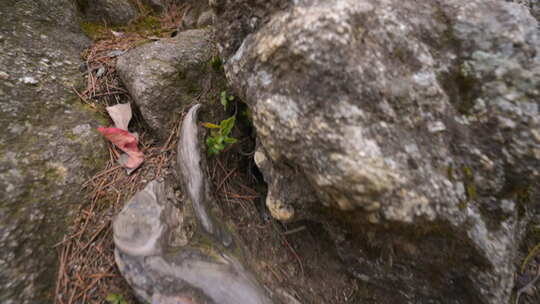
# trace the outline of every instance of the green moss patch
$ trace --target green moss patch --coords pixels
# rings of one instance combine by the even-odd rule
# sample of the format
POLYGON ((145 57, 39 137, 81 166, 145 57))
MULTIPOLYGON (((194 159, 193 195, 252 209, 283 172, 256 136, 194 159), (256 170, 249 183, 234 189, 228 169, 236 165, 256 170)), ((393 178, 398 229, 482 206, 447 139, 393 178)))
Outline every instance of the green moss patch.
POLYGON ((90 38, 95 41, 96 40, 103 39, 109 36, 110 36, 110 29, 103 25, 95 23, 87 22, 81 22, 80 25, 83 32, 90 38))

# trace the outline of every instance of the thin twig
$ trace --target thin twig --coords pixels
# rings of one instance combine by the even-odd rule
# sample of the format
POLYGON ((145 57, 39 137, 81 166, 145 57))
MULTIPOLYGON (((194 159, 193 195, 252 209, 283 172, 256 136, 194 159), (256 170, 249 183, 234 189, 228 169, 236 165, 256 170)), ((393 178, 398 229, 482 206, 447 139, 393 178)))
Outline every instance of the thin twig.
POLYGON ((540 278, 540 265, 537 270, 537 274, 534 279, 533 279, 527 284, 521 288, 517 291, 516 300, 515 304, 519 304, 520 296, 530 288, 536 284, 536 283, 540 278))
POLYGON ((284 235, 288 235, 303 231, 304 230, 307 228, 305 226, 302 226, 283 232, 284 235))

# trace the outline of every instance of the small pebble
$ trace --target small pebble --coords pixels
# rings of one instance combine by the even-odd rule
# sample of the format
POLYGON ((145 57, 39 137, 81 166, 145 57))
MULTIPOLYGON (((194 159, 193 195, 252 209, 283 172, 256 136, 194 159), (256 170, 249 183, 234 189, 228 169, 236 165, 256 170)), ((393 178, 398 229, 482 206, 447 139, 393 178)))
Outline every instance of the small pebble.
POLYGON ((86 63, 81 63, 79 66, 79 71, 82 73, 86 71, 87 71, 88 67, 86 63))
POLYGON ((376 213, 370 213, 367 218, 369 223, 374 224, 378 224, 380 221, 380 216, 376 213))
POLYGON ((115 57, 123 55, 125 52, 126 51, 118 50, 112 50, 114 51, 110 51, 107 55, 109 57, 115 57))
POLYGON ((379 202, 375 201, 370 204, 365 206, 364 209, 365 210, 369 212, 372 212, 377 210, 381 208, 381 204, 379 202))
POLYGON ((20 79, 23 83, 27 84, 31 84, 33 85, 38 84, 38 80, 35 78, 31 76, 26 76, 20 79))
POLYGON ((498 116, 497 118, 501 127, 501 128, 512 129, 516 128, 517 126, 516 122, 511 119, 502 116, 498 116))
POLYGON ((124 33, 123 32, 119 32, 112 30, 111 29, 111 33, 116 37, 123 37, 124 35, 124 33))
POLYGON ((104 66, 101 66, 98 70, 96 74, 96 78, 97 76, 98 78, 102 76, 105 72, 106 70, 104 66))
POLYGON ((5 73, 7 72, 0 71, 0 79, 4 80, 9 78, 9 74, 5 73))
POLYGON ((427 126, 429 131, 429 132, 434 133, 441 132, 445 130, 446 130, 445 124, 440 121, 435 121, 433 122, 428 122, 427 126))

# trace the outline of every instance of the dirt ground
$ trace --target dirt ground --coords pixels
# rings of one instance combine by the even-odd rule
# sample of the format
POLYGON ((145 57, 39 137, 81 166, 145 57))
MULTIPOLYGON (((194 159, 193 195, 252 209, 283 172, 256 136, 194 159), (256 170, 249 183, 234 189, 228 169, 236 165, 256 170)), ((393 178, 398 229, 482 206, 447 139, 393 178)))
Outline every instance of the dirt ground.
POLYGON ((322 227, 316 223, 300 222, 288 225, 281 224, 270 217, 264 206, 264 185, 258 175, 250 157, 231 152, 211 161, 211 166, 222 172, 215 175, 212 179, 220 199, 221 209, 227 222, 233 225, 241 238, 249 256, 254 263, 253 268, 265 285, 277 292, 284 291, 303 303, 353 303, 358 286, 340 263, 333 245, 322 227), (215 177, 220 175, 230 176, 226 181, 215 177), (228 168, 220 164, 228 164, 233 166, 228 168))

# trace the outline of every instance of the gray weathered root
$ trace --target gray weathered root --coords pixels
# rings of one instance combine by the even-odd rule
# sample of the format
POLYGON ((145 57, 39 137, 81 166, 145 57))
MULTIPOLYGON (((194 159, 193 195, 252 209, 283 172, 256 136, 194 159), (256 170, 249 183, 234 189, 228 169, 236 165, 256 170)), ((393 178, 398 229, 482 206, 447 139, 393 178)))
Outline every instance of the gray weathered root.
POLYGON ((265 304, 274 302, 243 263, 241 249, 230 231, 212 215, 209 207, 213 200, 209 190, 207 178, 204 173, 196 121, 200 105, 196 105, 190 109, 182 124, 177 157, 178 175, 187 195, 185 202, 179 202, 175 197, 173 188, 168 182, 155 180, 151 182, 131 199, 114 222, 115 257, 120 270, 142 301, 149 303, 188 303, 192 304, 213 303, 233 304, 242 303, 265 304))

